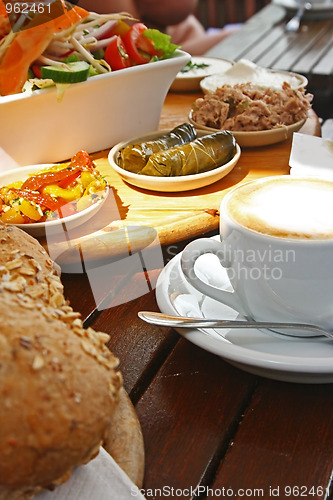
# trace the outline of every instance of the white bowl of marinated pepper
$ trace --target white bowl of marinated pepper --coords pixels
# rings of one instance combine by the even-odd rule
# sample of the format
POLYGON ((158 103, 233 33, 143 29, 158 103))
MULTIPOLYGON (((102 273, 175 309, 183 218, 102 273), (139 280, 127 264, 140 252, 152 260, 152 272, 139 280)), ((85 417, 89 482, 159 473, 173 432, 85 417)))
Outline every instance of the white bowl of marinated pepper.
POLYGON ((7 224, 14 224, 35 237, 50 236, 55 233, 64 232, 82 225, 95 215, 107 198, 109 190, 106 180, 102 177, 89 156, 85 151, 80 151, 67 163, 31 165, 20 167, 0 173, 0 221, 7 224))
POLYGON ((189 123, 184 123, 171 130, 165 130, 157 131, 119 143, 111 149, 108 158, 110 165, 122 178, 126 182, 137 187, 149 190, 168 192, 177 192, 197 189, 216 182, 228 174, 236 165, 242 152, 232 133, 225 131, 208 134, 197 130, 189 123))

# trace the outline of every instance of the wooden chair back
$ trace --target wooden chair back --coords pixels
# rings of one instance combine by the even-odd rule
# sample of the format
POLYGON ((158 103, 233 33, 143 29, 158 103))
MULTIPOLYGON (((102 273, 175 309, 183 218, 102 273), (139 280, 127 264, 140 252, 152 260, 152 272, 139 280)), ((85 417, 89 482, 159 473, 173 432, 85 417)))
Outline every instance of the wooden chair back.
POLYGON ((270 3, 270 0, 198 0, 197 16, 206 29, 212 27, 221 28, 227 24, 242 23, 252 16, 266 5, 270 3))

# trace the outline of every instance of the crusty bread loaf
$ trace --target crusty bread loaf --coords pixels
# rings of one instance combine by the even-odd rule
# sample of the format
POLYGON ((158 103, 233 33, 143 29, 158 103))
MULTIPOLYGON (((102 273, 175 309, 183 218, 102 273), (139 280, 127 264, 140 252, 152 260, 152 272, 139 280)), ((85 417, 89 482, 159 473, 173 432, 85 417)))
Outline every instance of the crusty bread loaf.
POLYGON ((88 461, 96 455, 109 426, 122 384, 121 373, 117 370, 118 361, 105 345, 108 335, 89 329, 84 329, 79 314, 74 312, 64 298, 61 282, 47 254, 37 241, 16 227, 0 225, 0 499, 29 498, 41 489, 52 488, 68 479, 74 467, 88 461))

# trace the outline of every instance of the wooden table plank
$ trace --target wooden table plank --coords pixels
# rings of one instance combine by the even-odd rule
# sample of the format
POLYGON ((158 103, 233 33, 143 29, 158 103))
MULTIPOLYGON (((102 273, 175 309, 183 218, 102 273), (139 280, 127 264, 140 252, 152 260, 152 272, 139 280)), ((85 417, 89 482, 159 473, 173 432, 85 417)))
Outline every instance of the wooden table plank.
POLYGON ((333 432, 333 396, 331 384, 319 386, 282 383, 262 379, 259 386, 229 449, 221 465, 213 484, 212 488, 250 489, 262 489, 264 493, 261 498, 269 498, 274 495, 269 494, 271 488, 280 488, 278 498, 296 498, 301 495, 295 490, 295 494, 287 495, 285 487, 303 488, 303 496, 310 498, 326 498, 326 491, 331 479, 333 432), (313 493, 309 492, 313 486, 313 493))
MULTIPOLYGON (((282 29, 280 26, 273 26, 269 31, 259 34, 256 29, 256 34, 257 38, 255 42, 251 47, 246 49, 246 59, 253 61, 265 67, 270 67, 274 63, 276 56, 270 52, 267 53, 267 48, 271 46, 275 46, 277 53, 278 51, 278 45, 281 39, 282 29)), ((282 46, 279 51, 286 50, 282 46)))
MULTIPOLYGON (((329 73, 331 76, 330 80, 331 82, 331 87, 332 89, 333 73, 333 36, 331 36, 332 40, 330 48, 326 51, 324 55, 314 68, 315 73, 319 75, 326 75, 329 73)), ((333 24, 332 26, 332 31, 333 29, 333 24)))
MULTIPOLYGON (((203 481, 210 481, 216 467, 237 427, 254 389, 256 381, 255 377, 249 376, 230 366, 217 357, 201 350, 185 340, 181 340, 136 405, 136 410, 140 420, 146 445, 146 462, 145 487, 153 490, 165 486, 180 490, 178 498, 192 498, 183 490, 195 487, 203 481)), ((156 495, 156 499, 164 496, 156 495)))
POLYGON ((214 57, 219 57, 236 60, 246 56, 247 52, 253 48, 258 42, 258 40, 263 39, 271 32, 273 27, 285 18, 285 12, 283 8, 273 4, 269 4, 251 18, 245 23, 239 32, 234 33, 208 51, 207 55, 214 57), (268 11, 270 15, 266 15, 268 11))
POLYGON ((271 3, 245 23, 243 28, 212 48, 206 55, 236 60, 244 57, 265 67, 294 71, 299 71, 315 75, 319 70, 319 74, 331 75, 333 70, 330 48, 333 43, 333 19, 325 19, 313 21, 309 20, 304 20, 299 31, 295 33, 285 33, 284 28, 286 14, 284 9, 271 3), (328 52, 324 62, 317 67, 318 60, 328 52))
POLYGON ((293 69, 296 72, 304 73, 306 74, 312 72, 316 74, 321 74, 325 75, 333 73, 333 55, 325 61, 330 52, 327 48, 329 44, 333 45, 333 23, 332 21, 323 34, 319 37, 308 51, 294 64, 293 69))
POLYGON ((325 33, 328 27, 328 22, 318 22, 316 24, 310 23, 304 24, 297 34, 291 33, 282 37, 282 41, 286 42, 284 50, 277 54, 274 46, 270 46, 270 51, 274 54, 276 54, 276 60, 272 67, 275 69, 282 69, 295 71, 294 68, 295 64, 305 55, 311 54, 314 58, 314 62, 317 60, 317 56, 314 52, 310 53, 311 49, 313 48, 317 41, 321 39, 325 33))

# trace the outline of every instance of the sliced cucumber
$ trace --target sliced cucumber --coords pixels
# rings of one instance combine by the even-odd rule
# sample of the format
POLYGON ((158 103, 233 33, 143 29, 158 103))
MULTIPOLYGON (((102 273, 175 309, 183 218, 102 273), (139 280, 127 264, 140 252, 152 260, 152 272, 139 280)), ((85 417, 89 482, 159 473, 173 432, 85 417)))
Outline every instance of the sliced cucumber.
POLYGON ((41 78, 46 79, 52 79, 56 83, 75 83, 84 81, 88 78, 90 65, 84 61, 79 61, 75 62, 70 62, 66 64, 66 67, 58 66, 41 66, 41 78))

